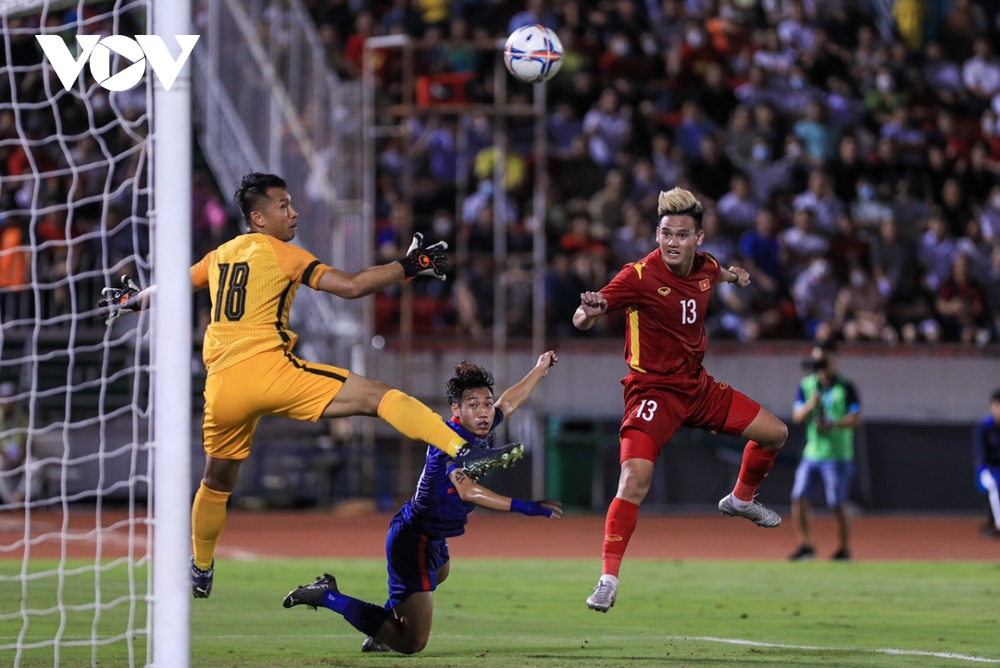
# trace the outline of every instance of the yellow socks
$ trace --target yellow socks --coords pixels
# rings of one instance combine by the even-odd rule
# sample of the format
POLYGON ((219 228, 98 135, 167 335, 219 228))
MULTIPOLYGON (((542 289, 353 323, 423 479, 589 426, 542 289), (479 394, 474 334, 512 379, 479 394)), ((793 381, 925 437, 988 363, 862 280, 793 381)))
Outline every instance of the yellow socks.
POLYGON ((197 493, 193 504, 191 521, 192 525, 192 541, 195 565, 199 568, 205 570, 211 568, 213 562, 215 549, 224 527, 226 518, 226 503, 231 493, 213 490, 209 488, 202 482, 197 493))
POLYGON ((394 389, 387 392, 379 405, 377 415, 405 436, 411 439, 427 443, 443 451, 453 457, 467 443, 444 423, 441 417, 424 404, 398 390, 394 389))

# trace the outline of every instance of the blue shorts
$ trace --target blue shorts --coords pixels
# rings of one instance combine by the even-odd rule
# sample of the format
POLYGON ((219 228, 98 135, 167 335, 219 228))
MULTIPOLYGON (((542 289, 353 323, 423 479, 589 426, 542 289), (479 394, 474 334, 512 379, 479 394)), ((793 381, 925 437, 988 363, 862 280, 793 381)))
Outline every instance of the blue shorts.
POLYGON ((855 465, 854 461, 814 461, 803 459, 796 470, 795 479, 791 497, 793 501, 803 497, 814 499, 818 498, 819 483, 822 482, 827 504, 830 509, 845 505, 848 500, 851 485, 854 477, 855 465))
POLYGON ((417 527, 405 521, 398 513, 391 520, 386 542, 386 549, 389 597, 385 607, 390 610, 405 601, 410 595, 420 592, 432 592, 437 588, 438 572, 449 560, 447 540, 443 538, 431 538, 421 533, 417 527))

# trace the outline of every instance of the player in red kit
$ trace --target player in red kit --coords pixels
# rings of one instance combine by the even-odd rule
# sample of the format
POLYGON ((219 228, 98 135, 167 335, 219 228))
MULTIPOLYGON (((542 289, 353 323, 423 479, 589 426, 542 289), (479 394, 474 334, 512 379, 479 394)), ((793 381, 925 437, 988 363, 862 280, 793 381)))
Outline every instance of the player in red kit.
POLYGON ((720 501, 719 509, 725 515, 746 517, 761 527, 778 527, 782 518, 753 499, 787 437, 787 425, 750 398, 708 375, 702 364, 707 342, 704 321, 713 285, 727 281, 743 288, 751 282, 748 272, 738 267, 722 268, 711 255, 696 251, 705 236, 701 228, 702 205, 690 191, 677 188, 660 194, 658 204, 657 249, 642 260, 626 265, 602 291, 583 293, 573 320, 575 328, 587 330, 608 311, 626 309, 625 360, 631 370, 623 380, 625 409, 620 429, 620 475, 618 491, 607 514, 601 579, 586 603, 592 609, 606 613, 616 602, 620 564, 637 522, 638 508, 650 488, 656 457, 681 425, 748 437, 735 490, 720 501))

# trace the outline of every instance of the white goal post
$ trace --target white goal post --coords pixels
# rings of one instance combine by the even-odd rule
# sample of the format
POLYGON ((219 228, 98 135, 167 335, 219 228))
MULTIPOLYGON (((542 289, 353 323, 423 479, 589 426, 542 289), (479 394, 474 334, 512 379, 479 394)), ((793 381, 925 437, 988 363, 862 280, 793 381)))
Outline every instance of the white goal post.
MULTIPOLYGON (((145 74, 133 88, 117 92, 100 86, 86 66, 67 91, 34 36, 59 34, 75 59, 79 56, 76 35, 158 35, 175 60, 182 49, 174 36, 192 34, 191 0, 0 0, 0 453, 0 662, 4 665, 117 665, 185 668, 189 665, 192 303, 190 282, 192 157, 191 98, 191 57, 167 91, 144 59, 145 74), (105 325, 95 306, 102 286, 117 286, 126 272, 143 288, 153 285, 151 310, 105 325)), ((133 64, 112 49, 111 76, 133 64)))

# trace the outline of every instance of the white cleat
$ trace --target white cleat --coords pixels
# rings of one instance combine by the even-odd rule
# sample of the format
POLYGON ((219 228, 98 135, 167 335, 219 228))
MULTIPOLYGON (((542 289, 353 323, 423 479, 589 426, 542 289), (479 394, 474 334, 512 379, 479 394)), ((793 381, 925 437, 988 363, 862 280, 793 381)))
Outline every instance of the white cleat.
POLYGON ((587 598, 587 606, 593 610, 605 613, 615 604, 617 592, 617 586, 606 580, 601 580, 593 590, 592 595, 587 598))
POLYGON ((782 521, 779 514, 765 507, 755 500, 748 506, 744 509, 737 509, 733 502, 732 494, 729 494, 719 501, 718 508, 723 515, 736 516, 747 518, 759 526, 766 528, 771 528, 778 527, 782 521))

